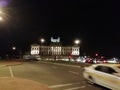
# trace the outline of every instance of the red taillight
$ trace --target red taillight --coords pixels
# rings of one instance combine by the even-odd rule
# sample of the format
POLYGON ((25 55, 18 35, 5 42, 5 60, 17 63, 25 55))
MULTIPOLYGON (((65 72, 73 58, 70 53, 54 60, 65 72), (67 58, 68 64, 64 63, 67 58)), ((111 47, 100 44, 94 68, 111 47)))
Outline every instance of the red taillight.
POLYGON ((103 63, 106 63, 108 61, 104 60, 103 63))
POLYGON ((99 61, 100 60, 95 61, 98 63, 99 61))

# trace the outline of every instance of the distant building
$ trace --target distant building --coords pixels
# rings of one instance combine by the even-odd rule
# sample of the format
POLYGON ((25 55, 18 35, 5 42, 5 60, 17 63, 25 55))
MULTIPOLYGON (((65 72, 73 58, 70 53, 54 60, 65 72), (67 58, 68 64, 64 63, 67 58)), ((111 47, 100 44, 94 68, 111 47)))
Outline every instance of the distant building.
POLYGON ((59 58, 63 58, 64 57, 69 58, 73 58, 78 57, 80 53, 79 54, 80 51, 79 46, 74 46, 76 45, 72 46, 63 46, 60 41, 60 40, 59 36, 57 39, 55 39, 52 37, 51 36, 51 41, 50 45, 46 46, 42 44, 43 45, 36 44, 32 44, 31 47, 31 55, 39 55, 43 58, 56 58, 54 59, 59 58))

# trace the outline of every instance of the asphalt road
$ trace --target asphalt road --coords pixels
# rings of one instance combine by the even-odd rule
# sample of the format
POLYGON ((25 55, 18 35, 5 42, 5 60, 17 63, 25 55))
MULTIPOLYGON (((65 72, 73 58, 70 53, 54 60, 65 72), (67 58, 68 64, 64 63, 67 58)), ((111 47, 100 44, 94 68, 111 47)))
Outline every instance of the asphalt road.
POLYGON ((17 77, 27 79, 33 80, 44 84, 46 85, 53 90, 109 90, 107 89, 97 85, 91 85, 87 83, 82 76, 82 68, 84 67, 76 66, 78 67, 74 66, 64 65, 59 64, 55 64, 40 62, 35 62, 31 61, 33 62, 23 62, 22 65, 10 66, 1 66, 0 69, 0 77, 17 77))

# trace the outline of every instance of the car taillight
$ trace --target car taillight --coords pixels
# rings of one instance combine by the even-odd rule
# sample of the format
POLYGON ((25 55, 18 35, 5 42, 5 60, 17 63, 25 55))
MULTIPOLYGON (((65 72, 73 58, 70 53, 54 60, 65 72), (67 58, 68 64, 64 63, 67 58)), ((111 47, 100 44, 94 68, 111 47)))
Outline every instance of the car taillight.
POLYGON ((99 60, 95 61, 98 63, 99 63, 99 60))
POLYGON ((104 60, 103 63, 106 63, 108 61, 104 60))

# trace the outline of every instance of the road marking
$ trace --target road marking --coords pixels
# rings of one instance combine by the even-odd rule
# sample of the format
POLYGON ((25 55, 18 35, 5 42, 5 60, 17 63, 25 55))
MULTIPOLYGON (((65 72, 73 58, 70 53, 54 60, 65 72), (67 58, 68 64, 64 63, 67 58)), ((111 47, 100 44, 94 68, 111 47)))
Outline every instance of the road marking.
POLYGON ((64 90, 73 90, 83 88, 87 87, 85 86, 80 86, 82 87, 77 87, 66 89, 64 90))
POLYGON ((55 85, 49 86, 49 88, 57 88, 61 87, 68 86, 76 84, 80 84, 80 82, 76 83, 63 84, 55 85))
POLYGON ((72 73, 76 75, 80 75, 79 74, 78 72, 70 71, 68 72, 72 73))
POLYGON ((14 77, 13 72, 11 66, 9 66, 10 73, 11 77, 14 77))

